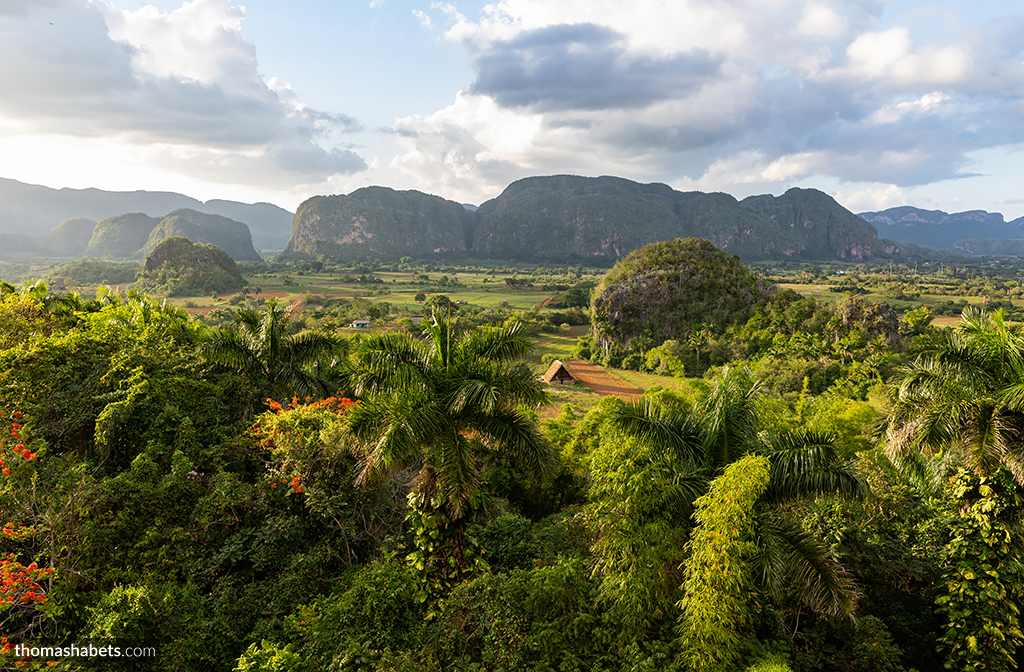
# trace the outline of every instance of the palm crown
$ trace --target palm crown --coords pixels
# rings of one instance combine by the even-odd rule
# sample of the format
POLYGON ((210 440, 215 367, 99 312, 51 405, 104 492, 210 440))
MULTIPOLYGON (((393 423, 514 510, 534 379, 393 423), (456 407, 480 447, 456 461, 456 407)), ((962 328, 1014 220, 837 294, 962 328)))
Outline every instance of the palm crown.
POLYGON ((1007 467, 1018 483, 1024 484, 1024 447, 1019 440, 1024 434, 1024 335, 1020 327, 1006 324, 1002 311, 990 314, 974 310, 965 310, 960 328, 941 335, 895 376, 891 385, 892 407, 887 434, 887 451, 896 461, 917 452, 951 451, 979 476, 990 475, 1001 467, 1007 467))
POLYGON ((798 523, 782 515, 777 505, 803 496, 830 495, 863 497, 868 491, 847 460, 840 455, 831 436, 811 431, 773 431, 765 428, 759 413, 760 389, 758 382, 745 370, 729 368, 722 373, 713 389, 690 410, 673 410, 647 399, 621 404, 613 416, 613 423, 624 433, 659 448, 656 459, 673 471, 670 506, 689 515, 693 506, 725 468, 747 455, 763 455, 769 463, 769 481, 753 512, 756 523, 750 569, 764 591, 780 600, 788 586, 799 586, 800 600, 819 611, 835 615, 851 614, 857 593, 845 572, 798 523))
POLYGON ((413 485, 423 501, 446 506, 456 519, 478 487, 481 462, 488 457, 507 461, 534 476, 545 476, 553 462, 550 448, 527 417, 516 408, 521 404, 533 407, 549 401, 530 368, 520 360, 532 347, 521 324, 462 331, 446 311, 436 308, 431 322, 425 326, 423 340, 403 333, 385 333, 363 340, 354 353, 352 383, 362 402, 348 412, 349 430, 363 444, 365 460, 361 481, 408 466, 420 467, 413 485))
POLYGON ((270 299, 262 312, 245 306, 235 313, 235 323, 231 329, 214 330, 202 348, 206 360, 234 369, 246 377, 259 390, 276 399, 281 399, 291 395, 323 395, 329 393, 326 382, 314 373, 317 365, 343 351, 343 343, 331 334, 319 332, 286 333, 292 312, 280 306, 275 299, 270 299))

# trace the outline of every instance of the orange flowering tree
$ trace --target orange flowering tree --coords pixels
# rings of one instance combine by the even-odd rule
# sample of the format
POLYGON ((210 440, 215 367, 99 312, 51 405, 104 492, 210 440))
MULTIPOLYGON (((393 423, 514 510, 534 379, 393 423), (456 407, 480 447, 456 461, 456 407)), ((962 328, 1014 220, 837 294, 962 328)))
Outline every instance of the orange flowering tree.
POLYGON ((356 455, 349 444, 344 425, 344 417, 357 403, 347 398, 330 397, 314 401, 310 396, 302 400, 293 396, 286 404, 267 398, 267 410, 256 418, 250 432, 265 452, 266 467, 265 480, 269 496, 276 498, 298 498, 314 517, 331 532, 341 536, 340 545, 346 549, 344 562, 351 563, 371 552, 402 516, 404 501, 385 487, 362 488, 353 486, 359 467, 356 455))
MULTIPOLYGON (((0 530, 0 627, 3 633, 0 639, 0 657, 12 659, 16 657, 15 646, 34 637, 42 620, 54 614, 54 606, 49 596, 55 572, 52 567, 40 567, 38 563, 27 558, 27 548, 31 540, 39 532, 38 527, 7 521, 0 530)), ((25 445, 21 412, 15 412, 8 415, 0 411, 0 471, 5 482, 4 487, 19 487, 37 454, 25 445)), ((13 663, 18 667, 29 666, 29 661, 19 656, 13 663)))

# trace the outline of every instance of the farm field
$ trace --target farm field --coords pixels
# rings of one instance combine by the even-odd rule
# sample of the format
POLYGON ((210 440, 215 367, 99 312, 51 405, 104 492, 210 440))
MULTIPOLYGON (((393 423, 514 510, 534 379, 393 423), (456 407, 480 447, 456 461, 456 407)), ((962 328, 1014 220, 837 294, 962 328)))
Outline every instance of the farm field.
MULTIPOLYGON (((906 299, 896 299, 877 292, 869 292, 861 295, 865 299, 875 302, 886 302, 897 308, 912 309, 922 306, 932 306, 949 300, 962 298, 967 300, 968 305, 984 305, 986 299, 981 296, 955 296, 923 293, 917 297, 906 299)), ((804 296, 810 297, 822 302, 833 302, 842 297, 843 293, 831 292, 828 285, 795 283, 779 283, 780 288, 793 290, 804 296)), ((1017 299, 1014 305, 1024 305, 1024 301, 1017 299)))
POLYGON ((615 396, 625 399, 642 395, 644 390, 628 383, 613 374, 611 370, 580 360, 570 360, 564 364, 578 381, 600 396, 615 396))
MULTIPOLYGON (((417 295, 443 294, 454 302, 462 302, 473 308, 486 309, 505 308, 511 310, 528 310, 560 297, 560 291, 542 288, 544 284, 571 285, 578 281, 576 276, 554 275, 531 276, 515 272, 482 271, 467 273, 448 274, 437 272, 425 273, 416 271, 365 273, 366 282, 356 278, 360 273, 330 272, 301 275, 277 273, 264 273, 248 276, 249 285, 244 291, 254 298, 277 298, 289 302, 298 299, 361 299, 371 303, 386 302, 394 309, 412 314, 420 314, 424 301, 416 301, 417 295), (534 287, 509 287, 505 278, 524 279, 533 283, 534 287)), ((215 309, 228 307, 232 294, 219 294, 215 297, 177 297, 170 300, 193 314, 203 314, 215 309)), ((581 280, 598 280, 602 271, 589 268, 580 275, 581 280)), ((557 270, 544 268, 549 272, 557 270)))

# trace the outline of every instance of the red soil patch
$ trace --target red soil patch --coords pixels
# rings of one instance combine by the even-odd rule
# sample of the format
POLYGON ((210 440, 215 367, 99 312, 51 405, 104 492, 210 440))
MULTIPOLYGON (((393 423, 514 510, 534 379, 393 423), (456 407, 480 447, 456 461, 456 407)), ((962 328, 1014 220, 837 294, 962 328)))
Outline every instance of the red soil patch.
POLYGON ((543 308, 547 307, 547 304, 559 297, 555 296, 551 296, 547 298, 542 302, 541 307, 543 308))
POLYGON ((615 378, 600 367, 581 360, 572 360, 564 363, 575 378, 596 393, 602 396, 616 396, 622 398, 626 398, 643 395, 643 390, 629 385, 615 378))

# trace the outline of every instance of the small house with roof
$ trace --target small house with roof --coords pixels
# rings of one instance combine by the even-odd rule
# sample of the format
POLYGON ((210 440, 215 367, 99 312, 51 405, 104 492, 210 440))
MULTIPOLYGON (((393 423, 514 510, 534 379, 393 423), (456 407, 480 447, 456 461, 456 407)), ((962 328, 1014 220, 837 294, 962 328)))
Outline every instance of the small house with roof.
POLYGON ((353 328, 366 329, 372 328, 372 321, 365 319, 357 319, 352 322, 349 326, 349 328, 353 328))
POLYGON ((543 381, 551 385, 558 385, 571 384, 575 383, 576 379, 566 366, 560 360, 554 360, 542 377, 543 381))

